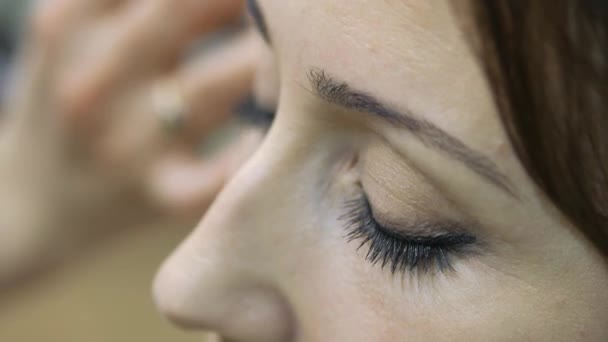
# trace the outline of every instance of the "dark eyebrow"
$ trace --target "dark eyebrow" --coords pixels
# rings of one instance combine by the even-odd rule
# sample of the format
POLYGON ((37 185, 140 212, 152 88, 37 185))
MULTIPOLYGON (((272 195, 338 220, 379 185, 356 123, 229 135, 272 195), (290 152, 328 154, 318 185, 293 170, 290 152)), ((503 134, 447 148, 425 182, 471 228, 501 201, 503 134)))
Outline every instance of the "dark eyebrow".
POLYGON ((270 38, 264 16, 261 10, 257 1, 255 0, 247 0, 247 6, 248 12, 252 18, 255 26, 262 36, 267 43, 270 44, 270 38))
POLYGON ((439 151, 462 163, 474 172, 496 186, 515 197, 515 193, 512 184, 508 178, 499 171, 495 163, 479 152, 473 150, 461 141, 440 128, 425 120, 417 118, 410 112, 398 112, 381 103, 375 98, 367 93, 354 90, 347 83, 335 80, 324 71, 319 69, 311 69, 308 74, 314 93, 325 101, 348 109, 377 116, 395 126, 406 129, 419 139, 423 144, 439 151))

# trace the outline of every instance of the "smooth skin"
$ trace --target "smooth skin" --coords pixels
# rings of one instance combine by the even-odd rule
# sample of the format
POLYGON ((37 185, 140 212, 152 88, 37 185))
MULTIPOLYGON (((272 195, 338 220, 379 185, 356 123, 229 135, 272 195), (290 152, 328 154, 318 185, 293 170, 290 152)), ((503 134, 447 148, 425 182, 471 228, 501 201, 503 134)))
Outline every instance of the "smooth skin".
POLYGON ((154 286, 155 301, 166 316, 187 328, 217 331, 227 341, 608 341, 608 269, 606 261, 550 204, 522 168, 505 135, 481 67, 471 51, 466 14, 455 10, 448 1, 405 1, 321 0, 298 1, 258 0, 269 31, 275 73, 279 76, 277 117, 260 148, 224 188, 196 229, 162 266, 154 286), (448 218, 471 223, 464 228, 478 239, 478 253, 452 259, 453 271, 391 273, 389 269, 367 262, 365 246, 358 250, 358 242, 348 242, 344 219, 345 202, 364 190, 378 218, 402 228, 415 218, 448 218), (508 191, 487 180, 457 159, 411 132, 367 113, 343 108, 315 95, 309 70, 324 70, 326 74, 442 130, 490 160, 513 187, 508 191))

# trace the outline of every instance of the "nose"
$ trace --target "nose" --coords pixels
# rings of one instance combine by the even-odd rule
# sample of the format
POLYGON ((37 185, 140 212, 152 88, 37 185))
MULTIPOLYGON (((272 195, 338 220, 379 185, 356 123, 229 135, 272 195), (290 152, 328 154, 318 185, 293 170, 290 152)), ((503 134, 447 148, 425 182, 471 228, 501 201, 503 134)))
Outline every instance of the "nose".
POLYGON ((205 217, 194 231, 162 266, 155 280, 153 290, 156 304, 162 314, 179 325, 187 328, 216 331, 226 339, 240 341, 290 341, 293 334, 294 326, 293 314, 274 276, 277 272, 273 265, 278 263, 267 238, 269 228, 268 215, 275 203, 260 200, 260 194, 274 193, 272 188, 279 186, 276 181, 278 176, 272 170, 277 169, 259 151, 241 170, 225 188, 208 211, 205 217))

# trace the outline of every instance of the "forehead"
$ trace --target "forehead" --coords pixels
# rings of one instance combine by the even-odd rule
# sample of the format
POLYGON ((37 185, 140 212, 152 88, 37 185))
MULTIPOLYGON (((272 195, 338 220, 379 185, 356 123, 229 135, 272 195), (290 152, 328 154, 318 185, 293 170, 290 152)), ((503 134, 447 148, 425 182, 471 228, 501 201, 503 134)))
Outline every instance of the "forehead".
POLYGON ((310 68, 323 68, 333 75, 354 85, 361 86, 389 102, 412 111, 424 113, 426 119, 440 123, 451 132, 462 136, 482 125, 488 134, 478 133, 470 140, 484 140, 471 143, 486 145, 496 133, 487 128, 498 128, 496 119, 486 114, 494 110, 479 67, 472 55, 468 43, 449 2, 442 0, 314 0, 300 1, 260 0, 260 4, 266 17, 280 66, 284 86, 288 87, 290 80, 301 84, 306 83, 306 70, 310 68))
POLYGON ((411 79, 426 69, 434 70, 445 69, 459 62, 447 63, 446 57, 462 57, 462 51, 454 51, 460 48, 458 39, 459 33, 455 29, 450 9, 444 1, 403 1, 325 0, 288 1, 262 0, 275 45, 284 60, 299 66, 312 63, 322 63, 323 67, 340 74, 349 73, 349 79, 361 78, 369 82, 369 71, 381 72, 378 76, 386 77, 392 74, 394 79, 411 79))

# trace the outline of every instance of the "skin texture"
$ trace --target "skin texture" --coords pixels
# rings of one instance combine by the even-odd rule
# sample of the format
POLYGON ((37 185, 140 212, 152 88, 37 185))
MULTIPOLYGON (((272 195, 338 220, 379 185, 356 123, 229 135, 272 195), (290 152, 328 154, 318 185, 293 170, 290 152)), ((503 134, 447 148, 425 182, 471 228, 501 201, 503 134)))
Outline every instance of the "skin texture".
POLYGON ((466 20, 459 20, 447 1, 405 1, 321 0, 299 1, 259 0, 271 40, 273 71, 266 67, 260 77, 277 77, 277 117, 260 148, 222 191, 196 229, 163 265, 154 284, 155 299, 162 313, 187 328, 217 331, 225 340, 246 341, 605 341, 608 337, 608 269, 606 262, 584 237, 553 208, 533 184, 514 155, 500 123, 487 83, 467 41, 466 20), (367 248, 348 241, 345 202, 365 191, 378 221, 408 230, 412 221, 445 218, 467 223, 464 229, 477 238, 477 253, 452 259, 453 271, 412 272, 396 273, 366 261, 367 248), (508 179, 514 191, 506 192, 410 132, 369 115, 330 104, 315 95, 308 77, 310 68, 323 69, 327 74, 437 127, 462 141, 467 147, 488 157, 508 179))

